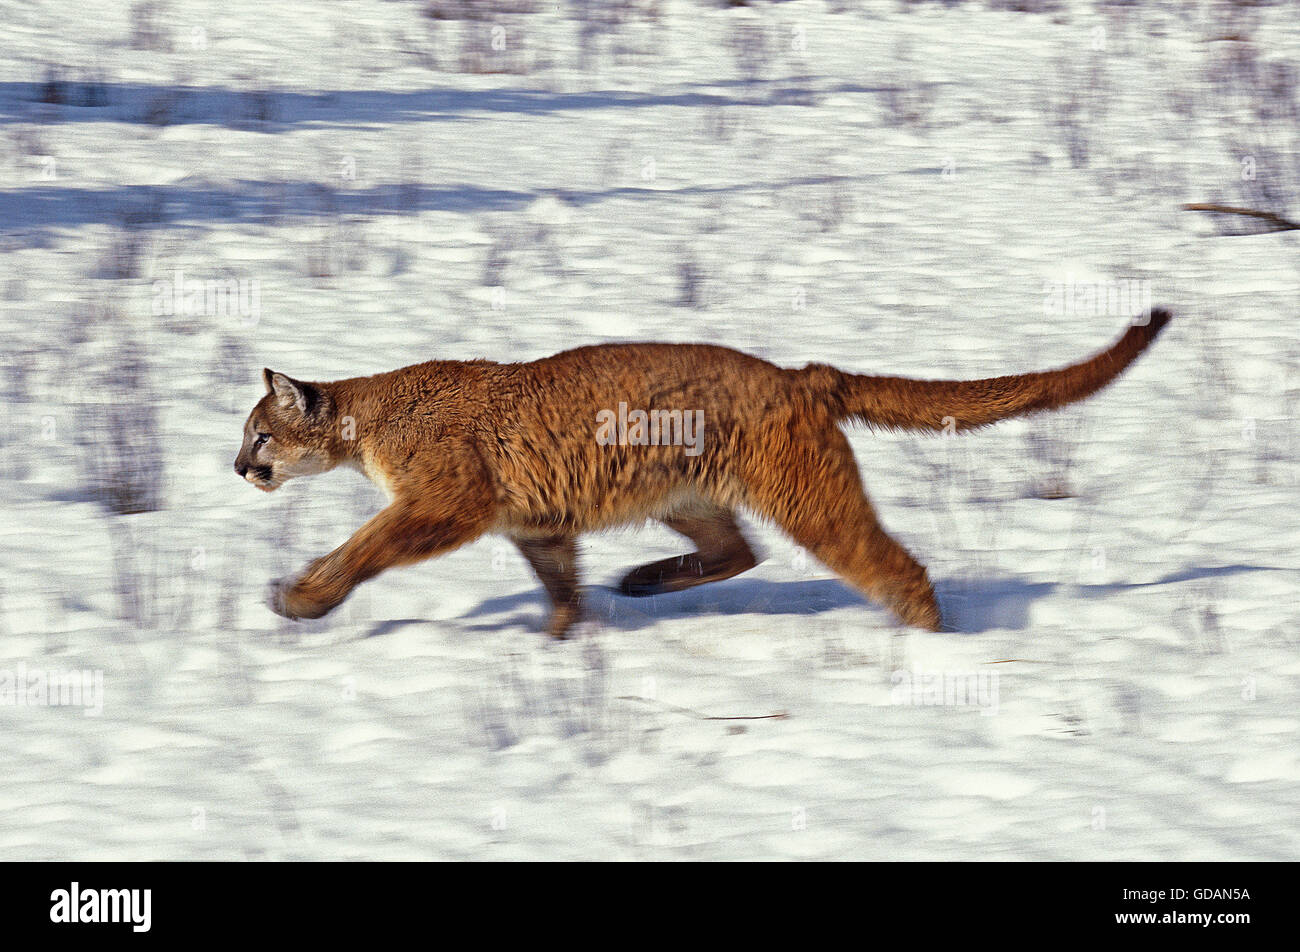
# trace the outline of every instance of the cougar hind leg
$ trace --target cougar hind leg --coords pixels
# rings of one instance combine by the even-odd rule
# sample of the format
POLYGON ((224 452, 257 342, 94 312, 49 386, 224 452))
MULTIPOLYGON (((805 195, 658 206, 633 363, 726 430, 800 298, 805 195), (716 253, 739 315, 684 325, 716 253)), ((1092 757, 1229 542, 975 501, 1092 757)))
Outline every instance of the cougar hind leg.
POLYGON ((662 523, 695 543, 696 551, 689 554, 665 559, 641 566, 629 572, 620 582, 620 591, 627 596, 642 597, 682 590, 732 577, 754 567, 758 561, 736 522, 735 515, 730 509, 699 499, 661 519, 662 523))
POLYGON ((798 543, 862 593, 892 610, 906 624, 939 631, 943 622, 926 570, 896 541, 885 532, 863 490, 856 462, 845 436, 830 423, 808 425, 800 432, 782 434, 783 443, 774 436, 768 445, 782 445, 782 457, 774 467, 770 461, 751 460, 744 473, 750 505, 761 515, 771 518, 798 543))

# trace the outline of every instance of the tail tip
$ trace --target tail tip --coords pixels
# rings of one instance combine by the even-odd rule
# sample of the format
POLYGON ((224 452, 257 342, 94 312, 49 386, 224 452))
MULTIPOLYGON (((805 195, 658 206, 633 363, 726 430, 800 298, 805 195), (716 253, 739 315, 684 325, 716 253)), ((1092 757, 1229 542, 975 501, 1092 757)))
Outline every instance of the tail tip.
POLYGON ((1154 337, 1172 320, 1172 313, 1164 308, 1154 308, 1147 313, 1134 318, 1133 325, 1143 329, 1149 337, 1154 337))

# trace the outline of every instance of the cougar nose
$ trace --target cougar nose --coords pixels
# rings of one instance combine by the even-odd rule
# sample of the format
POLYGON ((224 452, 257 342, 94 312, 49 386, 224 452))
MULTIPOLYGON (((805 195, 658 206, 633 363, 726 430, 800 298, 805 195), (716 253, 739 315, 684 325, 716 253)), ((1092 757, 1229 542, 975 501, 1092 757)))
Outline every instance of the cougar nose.
POLYGON ((245 477, 248 470, 248 466, 237 461, 234 463, 234 469, 238 476, 242 478, 245 477))

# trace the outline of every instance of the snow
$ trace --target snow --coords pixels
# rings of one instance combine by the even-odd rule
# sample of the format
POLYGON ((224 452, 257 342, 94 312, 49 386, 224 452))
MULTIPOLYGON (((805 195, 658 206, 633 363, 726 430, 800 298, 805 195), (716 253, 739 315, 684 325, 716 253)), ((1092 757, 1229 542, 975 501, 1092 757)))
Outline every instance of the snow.
MULTIPOLYGON (((0 333, 8 363, 0 439, 0 671, 102 671, 104 709, 0 702, 0 850, 11 859, 807 859, 1282 860, 1298 858, 1299 538, 1295 231, 1227 236, 1185 202, 1240 203, 1240 118, 1204 80, 1221 49, 1208 5, 1144 3, 1119 16, 1077 1, 1040 15, 947 4, 786 2, 729 10, 678 0, 606 37, 579 67, 579 24, 566 4, 501 17, 513 72, 459 72, 457 53, 496 21, 430 21, 416 4, 194 3, 161 4, 164 39, 133 45, 130 5, 25 7, 0 38, 0 111, 11 172, 0 191, 0 333), (286 623, 264 608, 265 585, 339 543, 385 500, 354 473, 329 473, 263 497, 229 471, 265 366, 312 380, 364 374, 432 358, 526 360, 590 342, 643 339, 721 342, 789 366, 824 360, 851 371, 959 378, 1045 369, 1085 356, 1117 336, 1130 314, 1043 314, 1048 284, 1143 279, 1176 321, 1122 380, 1080 409, 951 439, 852 431, 850 437, 883 524, 928 565, 953 632, 903 630, 769 526, 746 523, 767 561, 739 578, 670 596, 630 601, 608 589, 628 567, 685 551, 668 530, 653 525, 583 539, 591 615, 572 642, 546 640, 542 590, 509 543, 493 538, 369 582, 330 618, 286 623), (162 473, 162 510, 114 516, 86 490, 90 408, 124 402, 156 405, 130 466, 136 478, 162 473), (154 314, 155 282, 256 281, 259 313, 154 314), (996 704, 904 701, 898 678, 963 678, 996 689, 996 704), (1076 166, 1061 127, 1063 105, 1095 65, 1102 104, 1083 118, 1091 159, 1076 166), (40 102, 49 66, 74 81, 101 74, 108 100, 99 106, 40 102), (122 364, 138 349, 147 373, 123 380, 122 364), (758 29, 761 56, 734 55, 758 29)), ((1300 32, 1285 8, 1263 6, 1254 36, 1266 60, 1294 59, 1300 32)))

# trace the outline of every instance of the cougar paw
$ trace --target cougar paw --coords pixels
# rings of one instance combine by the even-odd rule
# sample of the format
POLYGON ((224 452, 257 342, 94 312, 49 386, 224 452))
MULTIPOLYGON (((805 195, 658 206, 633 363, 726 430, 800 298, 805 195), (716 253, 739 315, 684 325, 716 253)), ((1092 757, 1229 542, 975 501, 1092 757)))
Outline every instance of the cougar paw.
POLYGON ((280 616, 293 620, 320 618, 331 610, 334 605, 312 599, 303 589, 299 580, 290 578, 283 578, 272 581, 269 589, 267 603, 271 611, 280 616))

